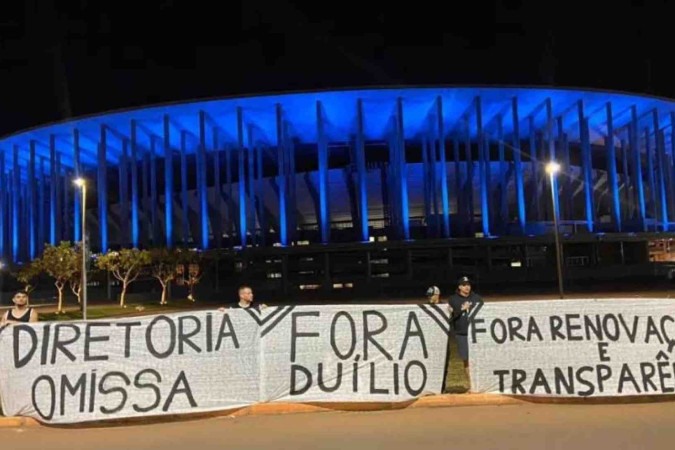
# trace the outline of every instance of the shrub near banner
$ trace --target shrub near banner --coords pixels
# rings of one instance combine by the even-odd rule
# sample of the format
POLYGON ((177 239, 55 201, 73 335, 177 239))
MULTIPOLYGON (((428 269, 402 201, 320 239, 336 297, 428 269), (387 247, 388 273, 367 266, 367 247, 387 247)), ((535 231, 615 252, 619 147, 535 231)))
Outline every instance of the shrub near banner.
POLYGON ((675 389, 675 299, 589 299, 576 300, 487 303, 474 314, 469 334, 472 385, 475 392, 545 396, 584 397, 673 394, 675 389))
POLYGON ((129 417, 203 412, 241 407, 260 402, 280 401, 301 402, 363 402, 402 401, 442 391, 447 359, 448 313, 443 306, 370 306, 272 307, 262 311, 234 309, 227 313, 207 312, 150 316, 124 320, 37 324, 9 326, 0 331, 0 392, 4 414, 30 416, 47 423, 69 423, 129 417))

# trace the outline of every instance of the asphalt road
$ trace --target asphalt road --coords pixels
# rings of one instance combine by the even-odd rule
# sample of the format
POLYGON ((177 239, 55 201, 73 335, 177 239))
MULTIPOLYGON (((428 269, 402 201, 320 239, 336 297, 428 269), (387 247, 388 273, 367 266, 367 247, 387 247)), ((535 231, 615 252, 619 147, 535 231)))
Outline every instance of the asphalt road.
POLYGON ((613 405, 553 405, 533 404, 509 406, 486 406, 443 408, 429 408, 376 412, 339 412, 231 418, 226 417, 169 423, 85 429, 37 427, 18 429, 0 429, 1 447, 15 450, 44 448, 54 450, 99 449, 103 450, 144 449, 271 449, 315 450, 320 449, 384 449, 389 450, 432 449, 555 449, 576 450, 605 448, 618 449, 672 449, 675 441, 675 402, 649 404, 613 405))

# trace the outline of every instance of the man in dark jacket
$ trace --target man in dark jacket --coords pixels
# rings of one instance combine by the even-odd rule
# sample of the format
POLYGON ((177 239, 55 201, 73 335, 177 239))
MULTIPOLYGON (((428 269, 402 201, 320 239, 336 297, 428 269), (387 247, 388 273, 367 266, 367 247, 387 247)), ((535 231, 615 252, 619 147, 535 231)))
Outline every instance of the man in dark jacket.
POLYGON ((469 370, 469 354, 467 333, 468 335, 469 322, 477 308, 483 301, 481 297, 472 291, 471 283, 469 278, 465 276, 459 279, 457 291, 450 297, 449 302, 451 313, 451 320, 458 347, 458 351, 464 365, 465 371, 470 384, 471 381, 469 370))

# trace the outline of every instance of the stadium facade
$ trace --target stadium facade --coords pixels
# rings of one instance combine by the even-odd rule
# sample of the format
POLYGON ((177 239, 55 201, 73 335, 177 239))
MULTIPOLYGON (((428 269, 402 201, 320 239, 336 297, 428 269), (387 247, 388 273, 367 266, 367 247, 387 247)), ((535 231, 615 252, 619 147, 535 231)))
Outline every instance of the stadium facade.
POLYGON ((242 264, 252 269, 257 260, 261 277, 289 279, 296 285, 322 285, 401 274, 405 279, 438 276, 503 268, 509 280, 517 273, 550 273, 554 208, 560 219, 567 267, 593 267, 608 259, 621 266, 649 263, 649 240, 668 238, 675 227, 675 101, 622 93, 536 88, 468 88, 424 87, 313 92, 220 99, 149 107, 75 119, 20 132, 0 139, 0 257, 7 262, 26 262, 40 253, 44 243, 81 239, 81 196, 71 180, 81 175, 88 180, 87 229, 93 251, 122 247, 184 247, 228 251, 246 255, 242 264), (562 165, 553 196, 545 165, 553 159, 562 165))

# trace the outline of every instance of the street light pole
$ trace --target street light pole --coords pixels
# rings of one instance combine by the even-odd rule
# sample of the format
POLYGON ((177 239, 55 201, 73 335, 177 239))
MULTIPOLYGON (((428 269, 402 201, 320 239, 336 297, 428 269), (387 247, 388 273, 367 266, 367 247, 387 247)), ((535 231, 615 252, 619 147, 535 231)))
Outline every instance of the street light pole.
POLYGON ((553 161, 546 164, 546 171, 550 177, 551 193, 554 223, 555 248, 556 250, 556 260, 558 284, 559 293, 560 299, 564 298, 562 267, 562 258, 559 234, 557 200, 557 174, 560 170, 560 166, 557 162, 553 161))
POLYGON ((82 224, 81 228, 82 236, 82 276, 81 280, 82 304, 82 308, 83 320, 87 321, 87 279, 86 256, 87 252, 86 229, 86 193, 87 191, 86 180, 82 178, 78 178, 74 181, 77 186, 81 188, 82 194, 82 201, 81 218, 82 224))
POLYGON ((3 262, 1 260, 0 263, 0 306, 2 305, 3 299, 4 279, 4 270, 5 266, 3 262))

